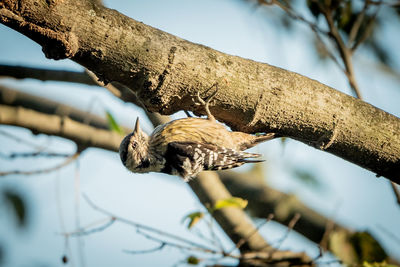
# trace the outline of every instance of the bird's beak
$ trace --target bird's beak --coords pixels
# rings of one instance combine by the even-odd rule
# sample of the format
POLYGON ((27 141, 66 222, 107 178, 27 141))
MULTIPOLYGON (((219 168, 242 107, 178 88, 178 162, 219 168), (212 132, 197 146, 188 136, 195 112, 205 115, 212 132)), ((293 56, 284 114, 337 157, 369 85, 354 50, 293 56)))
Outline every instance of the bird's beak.
POLYGON ((139 121, 139 117, 137 117, 137 118, 134 129, 134 133, 136 134, 140 134, 141 131, 139 121))

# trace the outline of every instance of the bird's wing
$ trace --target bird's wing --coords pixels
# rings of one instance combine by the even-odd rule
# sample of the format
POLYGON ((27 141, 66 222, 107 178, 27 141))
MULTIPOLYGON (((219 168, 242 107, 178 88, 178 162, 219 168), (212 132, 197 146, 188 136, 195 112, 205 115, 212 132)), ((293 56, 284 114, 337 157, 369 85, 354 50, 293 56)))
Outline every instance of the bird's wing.
POLYGON ((166 163, 163 172, 171 174, 178 174, 186 180, 196 176, 201 170, 219 170, 237 167, 249 162, 260 162, 264 160, 252 160, 248 158, 255 158, 260 156, 260 154, 249 153, 221 147, 206 143, 188 142, 172 142, 167 145, 167 150, 165 154, 166 163))

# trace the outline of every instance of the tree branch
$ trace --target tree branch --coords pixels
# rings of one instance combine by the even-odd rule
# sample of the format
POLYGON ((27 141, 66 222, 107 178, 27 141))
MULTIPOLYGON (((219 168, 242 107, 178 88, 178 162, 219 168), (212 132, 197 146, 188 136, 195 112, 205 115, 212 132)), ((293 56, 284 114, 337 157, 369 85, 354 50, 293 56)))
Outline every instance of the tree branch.
MULTIPOLYGON (((29 109, 31 109, 48 114, 53 114, 63 116, 67 116, 76 121, 81 122, 99 129, 109 129, 107 121, 100 117, 64 104, 41 97, 26 93, 4 86, 0 85, 0 104, 4 104, 10 106, 18 107, 19 106, 29 109)), ((128 127, 124 130, 128 131, 128 127)))
POLYGON ((58 164, 54 166, 53 167, 40 169, 27 171, 17 170, 8 171, 0 172, 0 178, 1 176, 14 175, 32 175, 49 173, 60 169, 68 165, 79 157, 80 153, 78 152, 73 155, 69 157, 64 161, 60 164, 58 164))
POLYGON ((63 137, 74 141, 80 148, 93 147, 97 147, 118 152, 119 145, 122 139, 122 136, 114 132, 101 129, 97 129, 85 124, 73 120, 65 116, 49 115, 32 110, 21 107, 12 107, 0 104, 0 124, 14 125, 32 130, 33 133, 39 133, 63 137))
POLYGON ((345 67, 345 73, 349 82, 351 88, 354 92, 357 98, 362 98, 358 85, 356 81, 352 59, 352 50, 347 47, 334 23, 332 11, 323 7, 323 6, 318 3, 321 11, 324 16, 330 30, 330 35, 336 45, 345 67))
POLYGON ((39 80, 44 81, 56 81, 67 82, 80 83, 88 85, 97 85, 88 74, 83 71, 80 72, 76 71, 54 70, 50 69, 38 68, 23 66, 15 66, 3 64, 0 64, 0 77, 9 77, 17 79, 23 79, 30 78, 39 80))
POLYGON ((70 58, 91 70, 100 78, 106 82, 117 81, 134 91, 148 110, 168 114, 181 110, 190 110, 198 114, 205 112, 194 104, 192 98, 198 90, 203 91, 215 82, 221 82, 215 105, 211 109, 218 119, 226 123, 234 129, 246 132, 275 132, 296 139, 320 149, 325 148, 320 144, 321 137, 328 142, 334 130, 337 132, 335 141, 325 150, 398 183, 400 182, 400 119, 370 105, 303 76, 268 65, 224 54, 201 45, 194 44, 128 18, 113 10, 97 5, 90 1, 59 1, 51 2, 47 5, 34 5, 34 0, 29 0, 16 4, 15 0, 0 3, 0 22, 26 35, 41 45, 46 56, 53 59, 70 58))

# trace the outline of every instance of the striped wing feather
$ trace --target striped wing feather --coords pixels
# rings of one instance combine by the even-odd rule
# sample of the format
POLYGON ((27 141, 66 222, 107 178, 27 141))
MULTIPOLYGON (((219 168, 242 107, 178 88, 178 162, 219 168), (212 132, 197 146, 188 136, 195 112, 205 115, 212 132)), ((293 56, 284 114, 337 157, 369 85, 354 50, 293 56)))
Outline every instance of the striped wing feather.
POLYGON ((262 162, 264 160, 255 160, 250 158, 256 158, 260 156, 260 154, 249 153, 221 147, 212 144, 192 142, 170 142, 168 145, 165 155, 167 167, 162 171, 171 174, 178 174, 186 179, 196 176, 201 170, 220 170, 234 168, 242 165, 248 163, 262 162))

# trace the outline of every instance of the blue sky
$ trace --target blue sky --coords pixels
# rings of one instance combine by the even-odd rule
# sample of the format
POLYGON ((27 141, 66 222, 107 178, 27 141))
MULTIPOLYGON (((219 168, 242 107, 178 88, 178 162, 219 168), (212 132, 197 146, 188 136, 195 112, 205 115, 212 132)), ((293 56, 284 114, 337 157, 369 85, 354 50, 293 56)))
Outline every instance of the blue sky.
MULTIPOLYGON (((6 245, 6 266, 25 266, 35 263, 51 266, 60 265, 60 257, 66 251, 65 240, 58 233, 76 230, 76 208, 78 204, 80 225, 91 223, 105 217, 89 207, 80 195, 86 193, 96 204, 117 214, 135 221, 195 239, 181 223, 181 219, 190 212, 201 209, 201 206, 186 184, 175 177, 154 174, 134 175, 125 170, 121 164, 117 154, 97 149, 89 149, 80 157, 79 166, 73 164, 55 173, 30 177, 14 176, 0 179, 0 188, 14 188, 24 193, 32 212, 28 229, 24 231, 16 230, 13 221, 7 216, 0 216, 0 243, 6 245), (75 176, 78 167, 79 177, 75 176)), ((350 92, 344 75, 331 63, 324 64, 317 61, 309 41, 312 34, 300 25, 300 34, 287 34, 268 21, 264 12, 241 4, 237 1, 222 0, 218 1, 105 1, 106 5, 142 22, 193 42, 209 46, 223 52, 270 64, 294 71, 327 84, 346 93, 350 92)), ((400 212, 386 179, 376 179, 374 174, 341 159, 291 140, 284 146, 277 140, 258 147, 256 151, 265 155, 268 183, 285 192, 294 193, 309 206, 351 228, 359 230, 371 230, 394 256, 399 245, 393 236, 400 239, 400 212), (290 177, 289 166, 300 166, 319 176, 326 185, 327 191, 318 192, 290 177), (392 236, 382 231, 382 227, 390 231, 392 236)), ((109 266, 171 266, 186 257, 181 252, 170 248, 154 254, 134 255, 127 254, 122 250, 151 248, 157 245, 135 233, 135 229, 117 224, 103 232, 79 239, 71 237, 69 244, 73 266, 109 266)), ((111 98, 108 92, 88 86, 47 82, 2 80, 0 83, 34 94, 49 96, 53 99, 102 115, 109 109, 122 125, 132 125, 137 116, 144 117, 143 112, 130 105, 111 98)), ((363 94, 367 102, 400 117, 400 98, 399 81, 395 78, 377 73, 368 62, 373 61, 362 50, 355 55, 356 74, 363 94)), ((79 70, 80 66, 68 60, 56 61, 45 59, 40 47, 27 38, 0 24, 0 63, 6 63, 62 69, 79 70)), ((6 131, 27 140, 46 146, 53 150, 70 152, 74 150, 74 143, 54 137, 32 136, 28 130, 2 126, 0 130, 6 131)), ((0 160, 0 169, 34 169, 55 164, 57 160, 35 160, 9 161, 0 160)), ((300 251, 305 250, 312 255, 318 255, 317 247, 292 232, 281 247, 300 251)), ((272 243, 282 237, 285 231, 279 226, 270 224, 262 229, 262 234, 272 243)), ((0 135, 0 142, 3 153, 27 150, 25 146, 0 135)), ((382 37, 390 39, 394 30, 388 26, 382 37)), ((152 127, 148 121, 144 121, 144 129, 149 133, 152 127)), ((221 232, 221 238, 227 248, 231 246, 221 232)))

